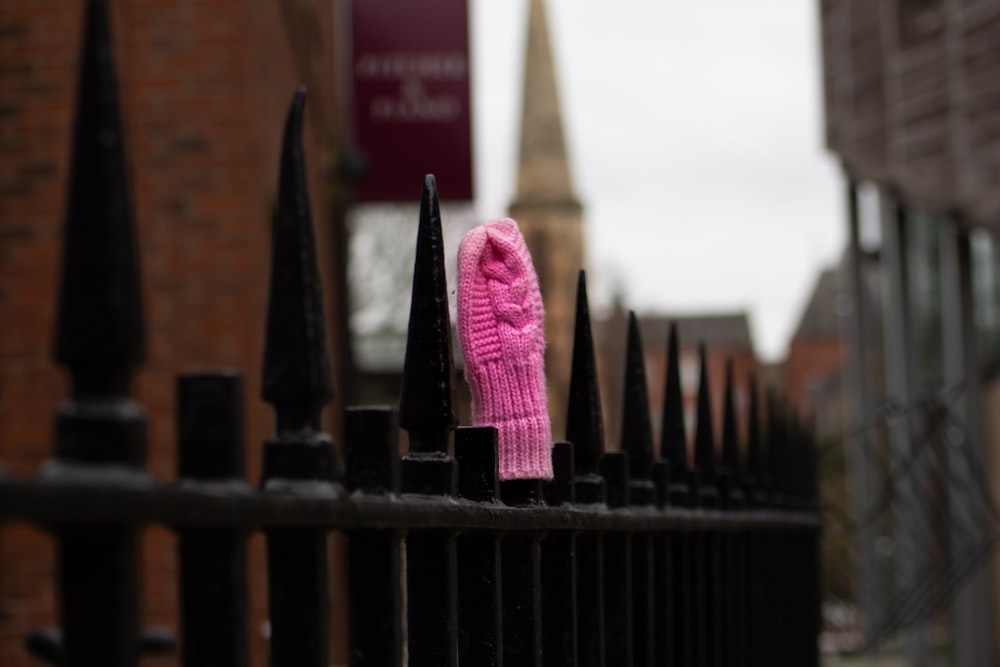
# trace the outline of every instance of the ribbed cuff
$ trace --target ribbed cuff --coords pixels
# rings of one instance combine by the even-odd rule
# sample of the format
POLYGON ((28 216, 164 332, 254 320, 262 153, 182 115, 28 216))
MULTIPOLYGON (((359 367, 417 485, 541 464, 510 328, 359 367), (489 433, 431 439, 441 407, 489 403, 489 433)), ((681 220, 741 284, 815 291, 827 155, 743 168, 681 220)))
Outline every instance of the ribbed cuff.
POLYGON ((523 479, 551 479, 553 475, 551 459, 551 432, 550 421, 547 415, 543 417, 535 417, 509 421, 498 424, 498 429, 510 442, 534 444, 500 448, 500 480, 523 479))
POLYGON ((477 425, 493 425, 498 429, 499 449, 499 474, 501 480, 536 478, 549 479, 553 476, 551 458, 551 424, 547 408, 544 369, 541 359, 507 359, 488 363, 477 369, 469 379, 473 402, 473 422, 477 425))

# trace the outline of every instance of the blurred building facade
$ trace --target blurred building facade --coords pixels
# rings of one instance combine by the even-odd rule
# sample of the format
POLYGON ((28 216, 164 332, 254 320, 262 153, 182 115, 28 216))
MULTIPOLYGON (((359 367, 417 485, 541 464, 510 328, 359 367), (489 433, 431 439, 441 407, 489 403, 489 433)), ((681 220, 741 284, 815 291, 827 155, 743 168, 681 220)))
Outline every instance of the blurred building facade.
MULTIPOLYGON (((342 368, 335 322, 343 321, 333 262, 339 251, 333 213, 336 195, 326 176, 338 151, 332 3, 259 0, 221 3, 110 1, 112 30, 140 256, 147 337, 147 358, 136 379, 136 397, 148 412, 149 470, 161 482, 176 479, 175 377, 182 372, 234 368, 245 378, 248 481, 257 484, 261 444, 273 430, 271 411, 259 398, 272 213, 277 187, 279 149, 285 114, 296 86, 308 85, 306 144, 313 209, 335 373, 342 368)), ((0 457, 14 474, 35 472, 53 452, 55 414, 68 390, 64 373, 55 364, 52 356, 56 292, 83 15, 87 4, 45 0, 5 0, 0 6, 0 323, 0 457)), ((12 667, 31 664, 23 640, 32 629, 55 625, 54 544, 35 527, 5 524, 0 531, 0 664, 12 667)), ((144 624, 177 628, 176 539, 165 527, 147 530, 143 543, 144 624)), ((256 585, 251 591, 251 663, 266 664, 266 590, 256 585)), ((263 580, 263 539, 251 537, 250 566, 254 579, 263 580)), ((339 408, 327 412, 329 429, 336 433, 339 408)), ((173 656, 151 659, 150 664, 172 664, 173 656)))
POLYGON ((863 612, 866 638, 876 644, 900 635, 910 664, 922 666, 944 656, 951 665, 987 666, 997 663, 996 506, 993 494, 1000 457, 993 367, 997 346, 997 232, 1000 227, 1000 56, 1000 3, 990 0, 897 0, 875 3, 864 0, 822 0, 820 4, 827 145, 844 166, 850 240, 847 270, 851 285, 850 412, 846 452, 857 523, 851 530, 857 541, 856 598, 863 612), (876 276, 882 307, 874 308, 866 286, 869 273, 876 276), (885 452, 878 452, 876 423, 886 436, 885 452), (873 340, 875 319, 880 320, 880 341, 873 340))

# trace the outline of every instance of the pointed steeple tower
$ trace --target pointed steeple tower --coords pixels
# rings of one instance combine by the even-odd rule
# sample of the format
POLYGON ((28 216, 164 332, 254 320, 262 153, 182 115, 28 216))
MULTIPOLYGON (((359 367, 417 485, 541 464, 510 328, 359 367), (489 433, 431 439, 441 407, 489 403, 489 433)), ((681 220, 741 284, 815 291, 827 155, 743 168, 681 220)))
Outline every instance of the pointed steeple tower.
POLYGON ((544 0, 530 0, 525 66, 518 186, 515 198, 510 207, 510 214, 518 223, 534 259, 546 312, 546 366, 549 406, 556 440, 564 436, 557 431, 564 425, 568 393, 574 316, 573 309, 576 278, 584 263, 582 207, 573 190, 559 100, 557 80, 549 37, 544 0))
POLYGON ((528 31, 526 47, 518 187, 515 204, 570 203, 579 206, 574 193, 568 163, 556 74, 553 60, 544 0, 530 0, 528 31))

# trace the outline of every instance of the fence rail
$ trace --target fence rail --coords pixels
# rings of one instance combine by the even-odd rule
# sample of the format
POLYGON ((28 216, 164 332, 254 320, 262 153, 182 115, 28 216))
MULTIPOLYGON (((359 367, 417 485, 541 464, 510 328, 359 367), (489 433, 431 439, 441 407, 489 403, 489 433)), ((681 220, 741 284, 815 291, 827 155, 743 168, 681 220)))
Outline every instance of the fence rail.
POLYGON ((28 646, 41 656, 64 665, 136 665, 142 651, 165 646, 139 631, 138 529, 157 522, 176 531, 180 539, 181 654, 184 665, 247 665, 248 586, 246 551, 247 533, 261 529, 267 538, 271 665, 329 665, 330 623, 328 534, 346 533, 350 665, 528 665, 815 665, 818 609, 814 454, 808 433, 770 407, 767 438, 762 438, 755 387, 745 457, 739 448, 730 374, 718 457, 703 366, 694 462, 687 461, 676 336, 671 334, 660 458, 655 458, 638 330, 633 317, 629 337, 622 451, 606 452, 585 287, 581 273, 566 441, 553 445, 554 480, 498 480, 497 435, 492 427, 456 427, 447 289, 434 177, 426 178, 421 203, 411 314, 399 422, 409 435, 409 451, 399 457, 397 415, 386 407, 347 409, 342 467, 320 425, 321 410, 333 395, 300 138, 305 94, 297 91, 285 127, 276 214, 262 395, 275 409, 276 431, 263 447, 263 477, 258 489, 245 483, 242 381, 233 371, 179 377, 178 482, 156 484, 145 471, 145 416, 130 397, 130 374, 144 356, 141 292, 105 3, 89 1, 75 127, 58 316, 57 359, 72 375, 72 395, 58 415, 55 455, 36 477, 0 476, 0 521, 30 520, 50 530, 57 541, 60 631, 33 634, 28 646))
MULTIPOLYGON (((807 510, 744 509, 740 512, 664 506, 609 509, 602 504, 565 506, 544 504, 514 507, 495 502, 483 503, 460 496, 437 497, 412 494, 373 494, 358 490, 339 497, 299 490, 291 497, 265 495, 237 482, 199 482, 183 478, 173 485, 140 488, 127 484, 116 485, 113 471, 103 480, 97 470, 76 477, 73 473, 52 475, 52 465, 43 480, 0 477, 0 518, 25 520, 64 527, 103 524, 138 525, 152 523, 178 527, 227 527, 238 529, 297 527, 331 530, 363 528, 403 530, 424 527, 447 528, 457 530, 562 530, 578 532, 646 532, 711 530, 722 533, 753 530, 812 531, 819 529, 819 518, 807 510)), ((543 485, 543 494, 548 494, 548 484, 543 485)), ((461 437, 484 437, 470 434, 461 437)))

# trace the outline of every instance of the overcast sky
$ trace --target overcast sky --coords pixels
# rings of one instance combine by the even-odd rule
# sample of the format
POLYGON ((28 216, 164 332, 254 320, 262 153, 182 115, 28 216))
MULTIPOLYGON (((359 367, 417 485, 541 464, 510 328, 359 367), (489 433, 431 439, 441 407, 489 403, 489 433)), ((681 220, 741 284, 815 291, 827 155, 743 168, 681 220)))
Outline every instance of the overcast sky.
MULTIPOLYGON (((817 2, 804 0, 614 0, 548 0, 549 19, 574 182, 585 207, 590 289, 599 302, 620 285, 629 307, 641 312, 700 312, 737 309, 749 311, 758 352, 767 359, 780 358, 820 269, 836 260, 845 239, 840 180, 836 165, 823 148, 817 2)), ((471 0, 477 207, 483 217, 503 216, 515 188, 527 0, 471 0)))

